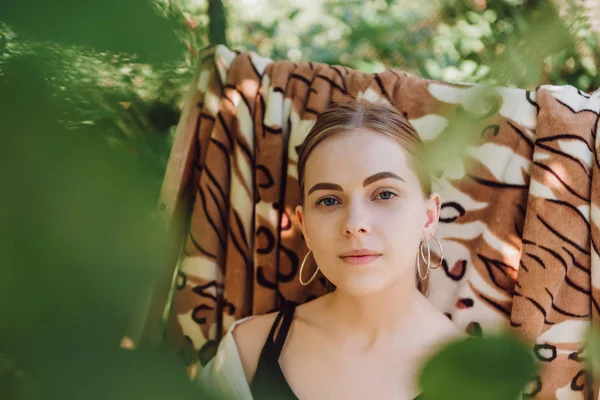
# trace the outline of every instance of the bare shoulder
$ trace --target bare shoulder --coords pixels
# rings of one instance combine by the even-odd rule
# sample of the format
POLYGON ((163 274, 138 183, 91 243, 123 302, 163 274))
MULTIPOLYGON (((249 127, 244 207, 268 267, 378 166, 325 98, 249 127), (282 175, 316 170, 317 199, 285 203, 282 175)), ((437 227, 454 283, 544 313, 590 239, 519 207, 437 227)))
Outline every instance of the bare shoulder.
POLYGON ((468 338, 468 335, 463 331, 458 328, 449 318, 444 315, 440 320, 437 326, 438 328, 438 338, 439 342, 443 345, 447 344, 451 342, 457 341, 468 338))
POLYGON ((237 326, 233 329, 232 333, 247 381, 251 382, 256 370, 261 352, 267 338, 270 330, 275 320, 277 313, 269 313, 271 314, 260 315, 250 318, 237 326))
POLYGON ((441 312, 436 309, 432 304, 425 300, 424 305, 421 309, 420 318, 419 329, 422 333, 419 340, 431 351, 438 350, 452 342, 464 339, 468 336, 456 326, 454 322, 441 312))

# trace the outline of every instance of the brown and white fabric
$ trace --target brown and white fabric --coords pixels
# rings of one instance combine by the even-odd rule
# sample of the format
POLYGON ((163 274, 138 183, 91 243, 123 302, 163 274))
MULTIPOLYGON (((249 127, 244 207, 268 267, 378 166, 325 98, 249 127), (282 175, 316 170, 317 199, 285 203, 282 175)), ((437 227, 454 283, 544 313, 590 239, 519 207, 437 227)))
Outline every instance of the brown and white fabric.
POLYGON ((297 179, 297 149, 319 113, 330 103, 351 96, 390 102, 410 120, 426 144, 453 142, 456 132, 450 126, 453 117, 462 116, 464 131, 475 139, 465 146, 463 156, 446 165, 435 177, 433 189, 443 197, 441 223, 436 235, 444 246, 443 268, 431 271, 431 302, 460 328, 473 335, 509 329, 528 341, 541 365, 540 375, 533 378, 525 397, 545 399, 592 399, 593 384, 585 373, 583 343, 587 329, 600 319, 600 138, 597 134, 600 92, 585 94, 570 86, 543 86, 534 91, 431 81, 394 69, 372 75, 343 67, 307 62, 274 61, 249 53, 238 53, 221 46, 204 49, 185 107, 162 193, 163 200, 173 202, 188 186, 193 206, 168 321, 167 339, 192 355, 188 362, 204 364, 213 356, 219 341, 237 319, 276 310, 285 298, 303 303, 328 291, 324 277, 305 287, 298 283, 298 268, 307 251, 293 210, 300 201, 297 179), (193 156, 186 165, 176 155, 187 147, 193 156))

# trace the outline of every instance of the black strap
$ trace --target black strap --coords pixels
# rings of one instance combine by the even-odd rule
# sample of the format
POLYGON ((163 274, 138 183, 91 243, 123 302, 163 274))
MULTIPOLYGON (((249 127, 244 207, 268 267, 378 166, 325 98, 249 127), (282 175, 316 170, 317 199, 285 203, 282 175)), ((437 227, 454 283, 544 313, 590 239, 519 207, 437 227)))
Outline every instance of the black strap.
POLYGON ((296 306, 296 303, 290 301, 286 301, 277 316, 271 328, 267 341, 271 348, 271 356, 276 360, 278 360, 291 326, 296 306), (275 336, 275 332, 280 323, 282 323, 276 338, 275 336))
POLYGON ((277 315, 271 329, 267 339, 267 343, 274 343, 274 338, 275 332, 284 314, 285 306, 286 308, 287 303, 285 303, 282 308, 277 315))
POLYGON ((289 386, 280 368, 278 361, 281 352, 293 318, 295 304, 286 301, 277 315, 271 329, 260 356, 256 372, 250 386, 253 398, 257 400, 270 400, 274 399, 283 400, 298 400, 289 386), (274 334, 281 323, 281 327, 277 335, 274 334))

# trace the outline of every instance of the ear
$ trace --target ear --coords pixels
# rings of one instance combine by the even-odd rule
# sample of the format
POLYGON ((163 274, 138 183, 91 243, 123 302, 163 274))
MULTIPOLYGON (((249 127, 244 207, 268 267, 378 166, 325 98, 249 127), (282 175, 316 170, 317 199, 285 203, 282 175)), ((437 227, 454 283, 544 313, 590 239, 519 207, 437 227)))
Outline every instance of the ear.
POLYGON ((432 193, 430 197, 425 200, 426 210, 426 219, 423 231, 423 235, 422 239, 425 240, 433 236, 436 232, 440 216, 441 210, 441 199, 438 193, 432 193))
POLYGON ((309 237, 307 233, 306 228, 304 221, 303 207, 299 205, 299 206, 296 207, 295 212, 297 219, 299 222, 301 230, 305 240, 305 242, 309 250, 311 249, 309 237))

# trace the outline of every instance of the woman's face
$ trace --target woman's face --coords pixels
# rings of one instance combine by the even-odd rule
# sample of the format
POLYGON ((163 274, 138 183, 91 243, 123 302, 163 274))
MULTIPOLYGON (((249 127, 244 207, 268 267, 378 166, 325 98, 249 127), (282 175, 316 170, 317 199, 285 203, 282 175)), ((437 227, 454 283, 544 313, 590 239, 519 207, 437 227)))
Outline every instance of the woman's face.
POLYGON ((307 160, 305 172, 305 203, 296 210, 306 242, 322 272, 338 289, 355 295, 363 295, 376 292, 401 279, 414 279, 416 256, 420 240, 428 238, 435 232, 439 216, 440 200, 437 193, 424 200, 417 176, 412 170, 406 152, 395 139, 381 133, 360 129, 333 136, 320 143, 312 152, 307 160))

